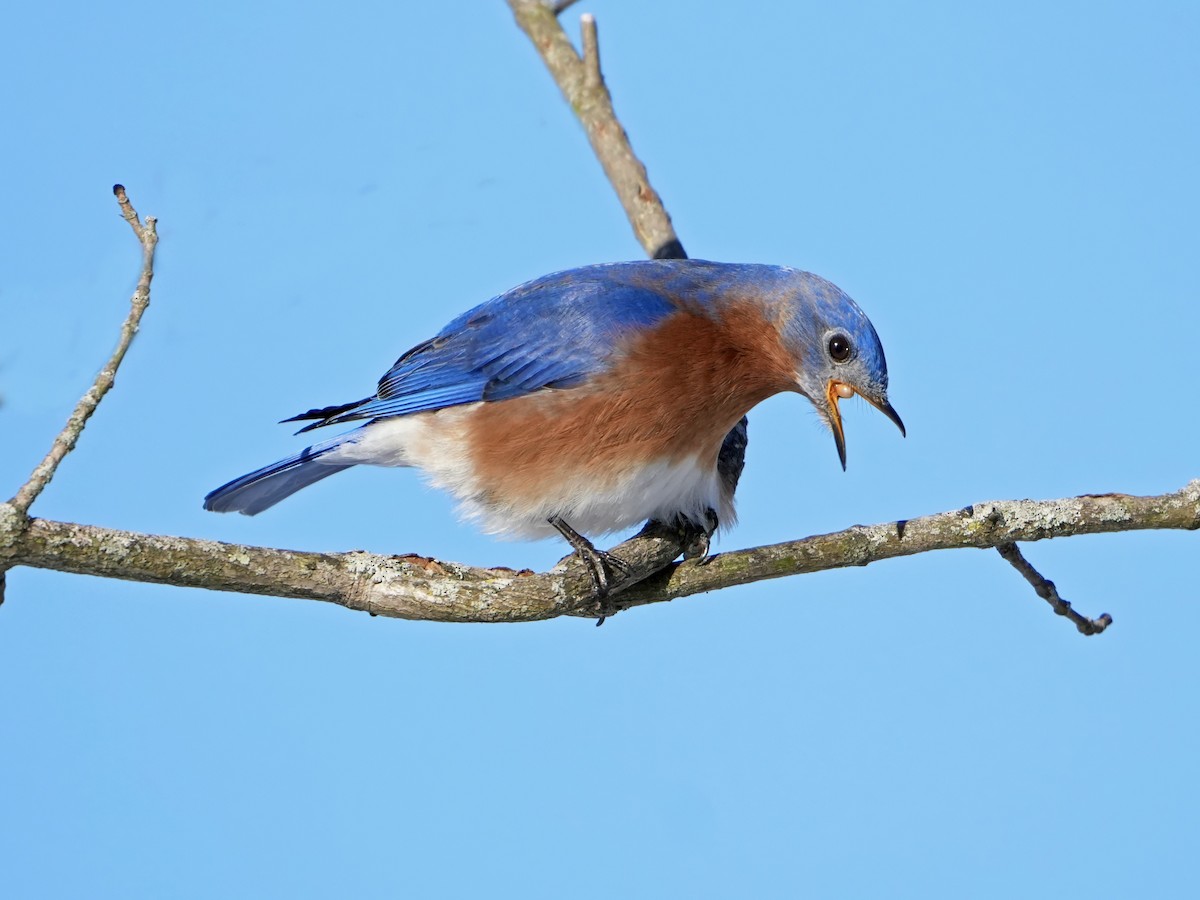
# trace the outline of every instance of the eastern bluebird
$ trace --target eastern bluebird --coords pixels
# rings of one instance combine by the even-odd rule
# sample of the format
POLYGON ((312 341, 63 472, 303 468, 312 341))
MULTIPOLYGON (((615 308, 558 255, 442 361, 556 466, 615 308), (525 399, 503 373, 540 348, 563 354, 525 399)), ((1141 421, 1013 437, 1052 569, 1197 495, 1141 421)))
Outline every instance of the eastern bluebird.
MULTIPOLYGON (((310 484, 357 464, 416 467, 460 501, 463 512, 491 533, 531 539, 561 532, 582 555, 590 545, 581 534, 605 534, 652 519, 694 526, 707 534, 734 521, 733 478, 717 470, 722 441, 756 403, 784 390, 805 394, 832 431, 844 469, 845 448, 838 401, 858 393, 905 431, 888 398, 885 355, 872 324, 847 294, 818 276, 790 268, 678 259, 592 265, 545 276, 504 293, 455 319, 436 336, 401 355, 369 398, 304 413, 286 421, 313 420, 303 430, 362 419, 365 425, 223 485, 205 497, 205 509, 255 515, 310 484)), ((606 579, 588 562, 601 593, 606 579)))

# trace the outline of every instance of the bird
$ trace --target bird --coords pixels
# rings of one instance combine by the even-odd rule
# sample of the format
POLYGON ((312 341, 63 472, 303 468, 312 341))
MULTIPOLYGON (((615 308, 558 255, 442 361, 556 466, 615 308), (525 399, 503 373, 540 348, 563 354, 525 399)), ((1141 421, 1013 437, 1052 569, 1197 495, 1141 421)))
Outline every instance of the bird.
POLYGON ((357 465, 415 467, 456 498, 465 517, 498 537, 535 539, 560 534, 585 559, 599 596, 607 592, 607 566, 619 563, 589 540, 654 519, 694 528, 706 538, 735 522, 734 494, 741 454, 731 476, 720 449, 752 407, 774 394, 791 391, 805 395, 832 433, 843 470, 847 453, 838 401, 859 394, 905 432, 903 422, 888 400, 888 372, 882 345, 870 320, 846 293, 822 277, 786 266, 664 259, 589 265, 546 275, 507 291, 455 318, 436 335, 405 352, 381 378, 373 395, 351 403, 315 408, 283 421, 308 423, 298 433, 357 421, 365 424, 229 482, 206 495, 204 508, 255 516, 308 485, 357 465))

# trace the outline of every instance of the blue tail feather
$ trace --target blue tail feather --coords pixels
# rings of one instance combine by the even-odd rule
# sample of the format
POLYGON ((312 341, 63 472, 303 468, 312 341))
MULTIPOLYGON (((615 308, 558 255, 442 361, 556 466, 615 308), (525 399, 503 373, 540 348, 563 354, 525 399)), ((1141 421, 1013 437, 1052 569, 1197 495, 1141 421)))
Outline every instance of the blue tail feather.
POLYGON ((320 458, 344 442, 340 439, 309 447, 294 456, 279 461, 229 482, 209 493, 204 499, 204 509, 217 512, 238 512, 248 515, 255 515, 269 508, 297 491, 354 465, 321 462, 320 458))

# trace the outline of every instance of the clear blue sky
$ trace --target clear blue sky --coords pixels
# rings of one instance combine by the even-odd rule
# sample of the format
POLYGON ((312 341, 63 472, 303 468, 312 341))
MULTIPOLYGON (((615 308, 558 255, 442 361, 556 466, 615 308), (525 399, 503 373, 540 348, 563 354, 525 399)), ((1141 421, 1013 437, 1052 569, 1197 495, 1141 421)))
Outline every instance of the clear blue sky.
MULTIPOLYGON (((1086 640, 1051 612, 994 552, 958 551, 779 581, 634 611, 597 628, 578 619, 519 626, 440 625, 376 619, 324 605, 15 570, 0 617, 0 893, 7 897, 1195 897, 1200 798, 1196 533, 1143 533, 1031 544, 1025 551, 1084 612, 1115 616, 1110 633, 1086 640)), ((358 470, 320 484, 256 520, 201 512, 206 490, 301 446, 278 418, 363 395, 395 357, 462 310, 539 273, 641 253, 572 116, 501 0, 453 4, 24 4, 7 12, 3 60, 7 213, 0 221, 0 493, 11 494, 44 451, 112 345, 136 277, 138 250, 108 191, 117 180, 162 224, 154 303, 114 391, 36 509, 39 515, 131 529, 314 550, 414 551, 477 564, 547 567, 564 551, 558 544, 499 544, 456 522, 450 503, 406 471, 358 470)), ((692 256, 797 265, 835 280, 871 314, 885 345, 908 440, 862 403, 847 412, 848 472, 802 398, 779 396, 756 410, 732 549, 1000 498, 1173 490, 1200 474, 1197 401, 1200 7, 1192 3, 596 3, 573 8, 598 14, 606 74, 624 120, 692 256)))

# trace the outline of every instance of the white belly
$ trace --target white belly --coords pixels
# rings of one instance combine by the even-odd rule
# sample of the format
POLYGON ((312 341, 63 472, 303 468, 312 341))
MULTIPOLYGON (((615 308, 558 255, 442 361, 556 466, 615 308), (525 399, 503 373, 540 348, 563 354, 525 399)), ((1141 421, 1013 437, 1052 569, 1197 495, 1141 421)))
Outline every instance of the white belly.
POLYGON ((356 463, 387 466, 411 466, 421 469, 433 486, 446 490, 459 500, 461 513, 489 533, 511 538, 537 538, 558 535, 547 519, 557 514, 582 534, 598 535, 635 527, 652 518, 668 520, 678 515, 703 526, 708 508, 716 511, 722 526, 734 524, 733 504, 724 500, 715 465, 703 465, 697 457, 647 462, 600 473, 566 465, 554 472, 535 477, 519 492, 499 493, 478 478, 466 447, 461 421, 477 404, 471 404, 436 411, 382 420, 364 427, 349 441, 320 460, 334 464, 356 463))

